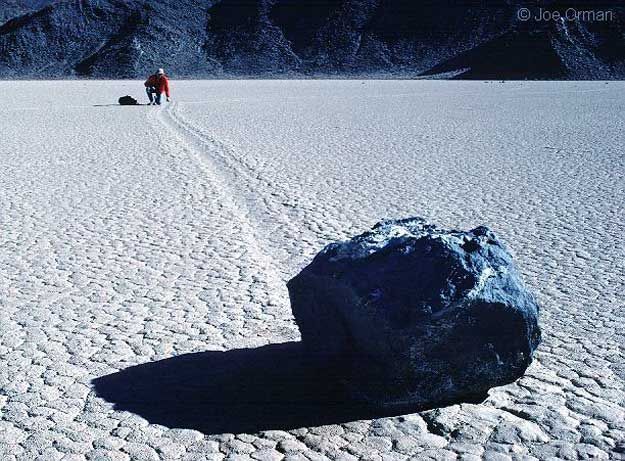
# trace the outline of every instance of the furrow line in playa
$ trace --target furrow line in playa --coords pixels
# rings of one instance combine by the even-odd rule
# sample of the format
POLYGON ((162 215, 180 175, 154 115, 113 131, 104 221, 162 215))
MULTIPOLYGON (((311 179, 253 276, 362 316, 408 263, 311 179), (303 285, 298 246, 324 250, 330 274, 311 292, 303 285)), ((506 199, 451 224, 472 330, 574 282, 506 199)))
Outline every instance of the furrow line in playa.
POLYGON ((245 310, 236 314, 235 318, 253 322, 263 322, 255 310, 259 305, 264 316, 272 316, 272 321, 265 327, 274 334, 274 339, 283 340, 297 339, 298 335, 288 305, 288 295, 276 261, 263 242, 257 238, 257 231, 245 208, 234 198, 228 178, 222 175, 211 159, 201 152, 194 143, 180 132, 167 115, 166 109, 162 108, 148 113, 148 121, 158 138, 164 152, 170 152, 187 164, 187 169, 195 170, 199 166, 199 173, 196 179, 202 184, 190 185, 191 189, 197 186, 206 187, 215 193, 210 203, 206 203, 205 213, 196 203, 193 211, 198 213, 212 235, 205 243, 211 250, 221 246, 215 257, 223 260, 228 265, 235 265, 238 274, 235 278, 245 291, 237 294, 239 298, 246 298, 246 302, 238 301, 243 306, 251 305, 249 312, 245 310))
POLYGON ((269 278, 276 277, 275 282, 280 284, 282 279, 280 271, 276 271, 280 266, 272 253, 267 251, 266 243, 245 203, 237 199, 237 194, 231 177, 224 173, 224 168, 216 164, 214 156, 206 155, 204 144, 200 143, 197 138, 190 135, 171 113, 176 103, 172 103, 169 107, 155 111, 147 117, 153 117, 157 127, 165 127, 168 134, 177 139, 187 151, 191 159, 198 163, 201 168, 210 176, 211 180, 215 181, 222 192, 223 201, 225 209, 232 212, 233 218, 245 226, 246 232, 254 241, 250 242, 252 251, 259 257, 264 260, 264 269, 271 272, 269 278))
POLYGON ((284 282, 292 275, 288 269, 300 265, 304 258, 296 247, 302 233, 309 231, 295 225, 285 204, 293 193, 277 183, 263 176, 239 156, 233 149, 199 129, 179 115, 176 104, 171 104, 163 113, 162 122, 193 147, 201 161, 209 163, 213 171, 223 178, 224 186, 250 222, 256 238, 271 256, 284 282))

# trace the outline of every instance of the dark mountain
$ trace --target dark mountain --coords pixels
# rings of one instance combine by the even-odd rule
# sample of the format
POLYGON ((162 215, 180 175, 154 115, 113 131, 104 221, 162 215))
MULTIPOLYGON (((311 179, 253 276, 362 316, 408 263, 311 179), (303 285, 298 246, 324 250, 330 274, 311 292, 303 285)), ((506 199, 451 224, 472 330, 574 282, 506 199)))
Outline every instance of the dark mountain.
POLYGON ((392 76, 443 75, 461 78, 525 79, 609 79, 625 77, 625 8, 622 1, 612 2, 484 0, 77 0, 0 0, 0 78, 37 78, 78 76, 104 78, 141 78, 161 65, 176 77, 303 75, 392 76), (541 8, 562 14, 563 19, 535 19, 541 8), (530 8, 532 18, 524 22, 517 17, 521 7, 530 8), (572 17, 571 12, 595 11, 594 16, 572 17), (612 16, 598 17, 596 13, 604 11, 612 16))
POLYGON ((147 70, 166 64, 175 74, 189 76, 213 72, 218 65, 210 62, 204 50, 206 39, 206 22, 208 5, 204 1, 182 0, 159 1, 107 0, 68 0, 54 2, 40 10, 12 19, 0 27, 0 75, 6 77, 58 77, 62 76, 133 77, 144 75, 147 70))
MULTIPOLYGON (((554 2, 550 5, 551 11, 558 11, 565 18, 575 10, 580 15, 587 11, 612 11, 613 19, 604 21, 595 16, 595 20, 569 20, 531 21, 515 23, 508 31, 432 67, 425 75, 433 75, 462 69, 461 77, 467 79, 497 79, 501 78, 518 79, 530 78, 539 79, 604 79, 623 78, 625 74, 625 10, 621 7, 601 7, 598 2, 593 5, 592 10, 581 4, 560 6, 560 2, 554 2)), ((540 15, 540 9, 534 8, 531 15, 540 15)))

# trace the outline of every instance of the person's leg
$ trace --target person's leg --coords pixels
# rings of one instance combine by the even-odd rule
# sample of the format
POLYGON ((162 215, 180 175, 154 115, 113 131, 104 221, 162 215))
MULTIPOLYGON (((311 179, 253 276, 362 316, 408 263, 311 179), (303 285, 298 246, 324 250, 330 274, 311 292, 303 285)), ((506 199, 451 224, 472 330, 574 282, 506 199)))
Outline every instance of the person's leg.
POLYGON ((160 92, 156 91, 155 96, 155 101, 157 105, 160 105, 161 103, 161 96, 162 96, 160 92))
POLYGON ((149 104, 151 104, 153 101, 153 88, 149 87, 146 87, 146 92, 149 100, 149 104))

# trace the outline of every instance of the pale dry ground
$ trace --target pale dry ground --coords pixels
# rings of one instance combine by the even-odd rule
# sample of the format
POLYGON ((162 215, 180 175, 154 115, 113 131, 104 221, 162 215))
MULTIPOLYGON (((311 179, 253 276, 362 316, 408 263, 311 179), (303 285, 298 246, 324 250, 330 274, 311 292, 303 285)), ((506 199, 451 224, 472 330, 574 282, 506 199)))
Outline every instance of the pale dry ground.
POLYGON ((260 460, 447 459, 625 459, 625 247, 623 237, 625 190, 625 83, 555 83, 268 81, 174 82, 174 103, 165 107, 92 107, 112 102, 125 93, 141 95, 139 82, 0 82, 0 459, 256 459, 260 460), (94 392, 90 380, 136 365, 191 352, 251 347, 300 339, 290 312, 285 284, 324 244, 363 231, 382 218, 421 215, 440 225, 463 228, 487 224, 507 242, 527 283, 541 301, 544 341, 525 377, 514 384, 493 390, 483 405, 464 404, 413 415, 283 431, 209 435, 197 431, 152 424, 139 415, 117 410, 94 392))

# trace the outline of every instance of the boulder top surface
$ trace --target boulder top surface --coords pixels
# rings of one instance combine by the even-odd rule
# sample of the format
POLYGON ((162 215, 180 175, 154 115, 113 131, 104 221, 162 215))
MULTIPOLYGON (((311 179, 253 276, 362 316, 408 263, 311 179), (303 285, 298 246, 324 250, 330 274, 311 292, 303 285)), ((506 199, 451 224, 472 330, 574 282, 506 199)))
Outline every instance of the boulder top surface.
POLYGON ((428 303, 436 311, 436 305, 446 305, 451 299, 460 296, 470 298, 478 296, 500 299, 525 293, 511 256, 506 247, 488 227, 480 226, 468 231, 442 229, 420 217, 380 221, 370 230, 349 240, 329 244, 317 255, 308 269, 315 273, 333 273, 336 278, 342 278, 348 273, 354 273, 366 268, 366 274, 371 274, 370 267, 372 262, 377 261, 380 271, 375 271, 382 281, 391 278, 396 288, 414 290, 415 273, 419 274, 421 292, 428 298, 427 293, 435 287, 448 286, 446 293, 428 303), (413 254, 414 264, 407 268, 404 257, 413 254), (397 273, 400 269, 408 272, 405 278, 397 273), (495 284, 488 284, 490 279, 500 281, 495 284), (488 289, 497 291, 489 294, 488 289))
POLYGON ((447 230, 442 229, 420 217, 414 217, 396 220, 390 219, 378 222, 372 229, 347 241, 332 243, 325 247, 321 253, 322 257, 328 257, 330 261, 334 262, 346 259, 353 260, 366 258, 378 252, 405 246, 409 252, 409 242, 425 237, 439 239, 449 245, 460 246, 467 251, 472 251, 486 243, 502 246, 492 231, 484 226, 477 227, 470 231, 447 230))

